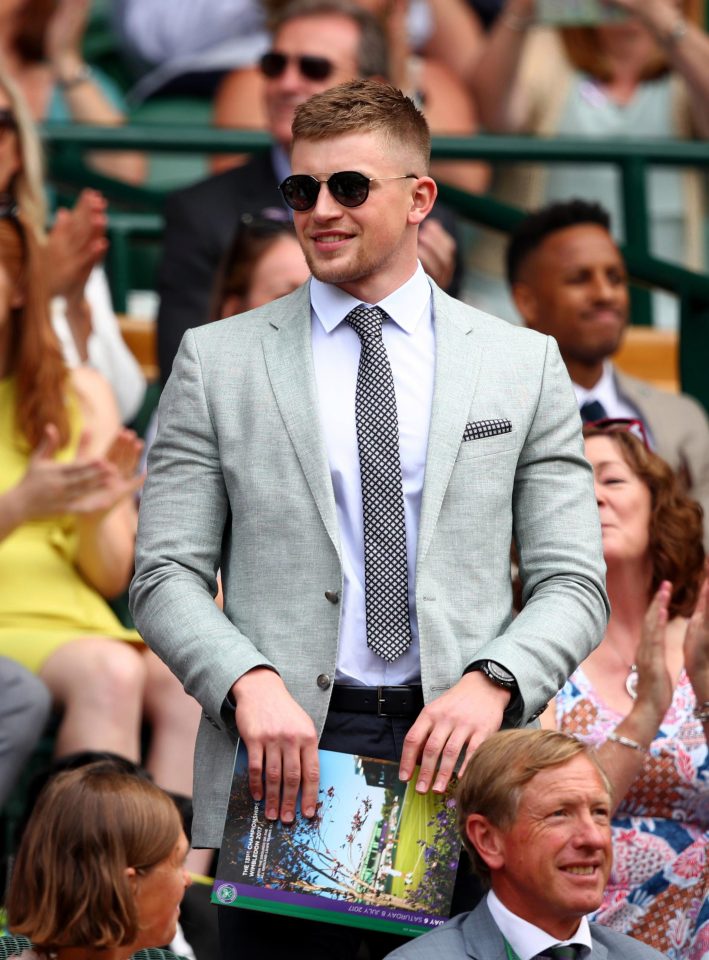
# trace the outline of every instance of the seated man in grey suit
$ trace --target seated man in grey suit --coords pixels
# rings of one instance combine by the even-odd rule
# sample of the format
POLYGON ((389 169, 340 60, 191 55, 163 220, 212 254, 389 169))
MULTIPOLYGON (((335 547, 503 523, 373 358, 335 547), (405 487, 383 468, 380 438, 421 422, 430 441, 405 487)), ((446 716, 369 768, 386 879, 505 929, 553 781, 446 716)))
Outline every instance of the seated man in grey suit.
POLYGON ((589 960, 656 960, 666 955, 625 935, 587 921, 586 915, 600 905, 612 862, 610 819, 611 801, 607 780, 590 747, 558 730, 517 730, 495 733, 476 752, 463 775, 457 793, 460 835, 475 868, 490 892, 473 911, 458 916, 390 954, 386 960, 532 960, 546 958, 589 960))
MULTIPOLYGON (((374 80, 355 80, 316 95, 298 107, 293 125, 292 173, 281 186, 313 279, 293 293, 264 307, 186 333, 160 404, 158 433, 149 458, 131 597, 136 626, 205 709, 196 750, 193 843, 220 846, 238 735, 248 751, 251 790, 269 818, 293 822, 299 787, 303 815, 315 816, 319 788, 318 747, 395 760, 405 782, 421 760, 417 789, 444 792, 459 756, 466 762, 481 741, 499 728, 529 724, 603 635, 607 612, 598 515, 571 385, 553 340, 481 313, 447 296, 426 276, 417 257, 418 229, 434 204, 437 186, 429 174, 430 134, 422 113, 400 90, 374 80), (513 536, 519 552, 524 609, 513 619, 509 553, 513 536), (224 612, 213 603, 218 568, 222 569, 224 612)), ((360 930, 219 906, 224 956, 354 959, 359 949, 360 930)), ((369 945, 372 960, 393 948, 369 945)))
MULTIPOLYGON (((691 397, 669 393, 619 371, 612 362, 628 324, 629 300, 627 271, 621 253, 612 237, 608 213, 597 204, 577 199, 552 204, 524 218, 513 231, 507 250, 507 278, 517 308, 527 326, 555 338, 574 385, 577 399, 584 421, 606 418, 637 418, 643 422, 653 448, 684 478, 687 488, 709 517, 709 424, 703 408, 691 397)), ((705 525, 705 546, 709 547, 709 524, 705 525)))
POLYGON ((50 714, 51 698, 46 686, 20 664, 5 657, 0 657, 0 811, 4 805, 24 765, 42 734, 50 714))

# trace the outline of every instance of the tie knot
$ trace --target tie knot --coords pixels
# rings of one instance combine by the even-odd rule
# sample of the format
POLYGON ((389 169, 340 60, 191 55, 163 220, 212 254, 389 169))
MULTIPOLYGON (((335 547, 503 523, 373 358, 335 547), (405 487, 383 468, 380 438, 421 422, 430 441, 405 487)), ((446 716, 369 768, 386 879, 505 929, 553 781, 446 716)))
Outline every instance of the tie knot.
POLYGON ((344 320, 358 335, 362 343, 370 343, 381 339, 382 324, 387 315, 380 307, 367 307, 360 304, 347 314, 344 320))
POLYGON ((583 423, 590 423, 607 418, 607 413, 603 405, 597 400, 588 400, 581 406, 580 411, 581 418, 583 423))
POLYGON ((577 947, 571 943, 566 945, 556 945, 546 949, 544 953, 539 955, 540 960, 544 960, 545 957, 549 960, 577 960, 579 953, 577 947))

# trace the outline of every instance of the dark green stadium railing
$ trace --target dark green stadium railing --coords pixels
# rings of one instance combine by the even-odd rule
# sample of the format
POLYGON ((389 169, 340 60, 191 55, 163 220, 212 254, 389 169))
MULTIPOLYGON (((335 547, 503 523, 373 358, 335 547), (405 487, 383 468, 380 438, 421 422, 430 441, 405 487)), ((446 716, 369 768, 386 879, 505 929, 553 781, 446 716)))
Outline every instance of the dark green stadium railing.
MULTIPOLYGON (((648 166, 709 168, 709 147, 706 143, 666 141, 603 141, 479 135, 473 138, 433 138, 433 156, 440 159, 472 159, 495 163, 608 163, 620 169, 626 239, 623 249, 633 285, 633 324, 650 323, 649 287, 657 287, 677 295, 680 300, 680 380, 683 390, 697 397, 709 411, 709 376, 705 373, 709 356, 709 278, 652 256, 649 251, 646 182, 648 166)), ((154 188, 141 188, 123 184, 89 170, 80 159, 85 150, 134 149, 149 152, 191 153, 252 152, 268 149, 272 140, 263 132, 222 130, 202 127, 138 126, 107 128, 66 124, 45 124, 43 131, 50 161, 50 175, 60 190, 90 185, 102 190, 112 204, 110 227, 112 243, 111 279, 118 310, 124 310, 129 270, 129 238, 159 234, 161 212, 165 194, 154 188)), ((506 232, 525 214, 488 196, 474 196, 442 184, 441 197, 469 221, 506 232)))

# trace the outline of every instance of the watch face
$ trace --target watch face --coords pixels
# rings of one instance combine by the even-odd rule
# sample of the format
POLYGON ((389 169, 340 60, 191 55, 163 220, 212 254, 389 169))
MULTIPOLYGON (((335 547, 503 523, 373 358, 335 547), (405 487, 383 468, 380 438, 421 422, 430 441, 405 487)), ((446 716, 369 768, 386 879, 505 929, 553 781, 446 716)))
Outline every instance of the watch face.
POLYGON ((488 661, 485 665, 485 671, 492 680, 503 686, 516 686, 516 682, 514 677, 507 669, 492 661, 488 661))

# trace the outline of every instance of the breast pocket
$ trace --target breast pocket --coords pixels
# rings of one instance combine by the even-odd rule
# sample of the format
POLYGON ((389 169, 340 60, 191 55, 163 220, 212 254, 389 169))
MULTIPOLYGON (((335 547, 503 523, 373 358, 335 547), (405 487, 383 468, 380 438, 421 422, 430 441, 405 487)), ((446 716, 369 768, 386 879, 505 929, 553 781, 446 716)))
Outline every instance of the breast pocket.
POLYGON ((500 455, 510 451, 516 451, 518 444, 518 431, 513 428, 510 432, 502 433, 491 436, 484 436, 474 439, 462 440, 456 462, 479 459, 486 457, 500 455))

